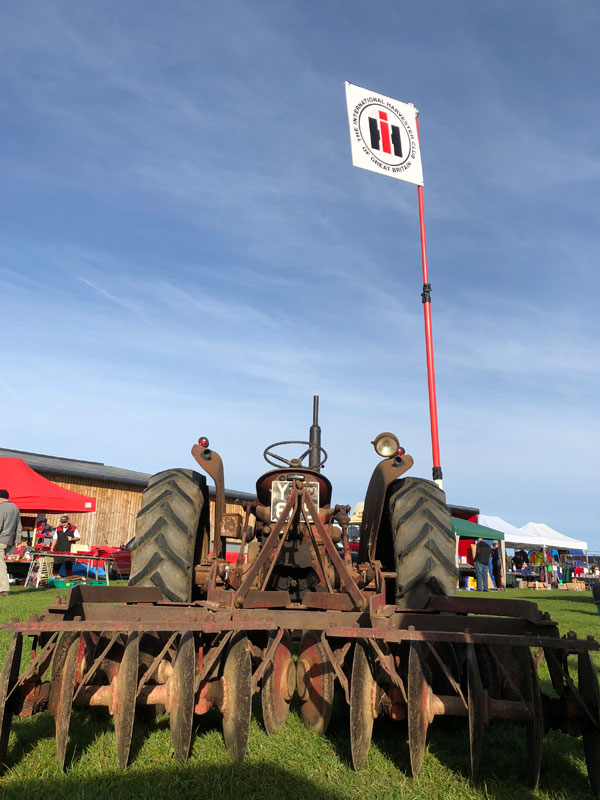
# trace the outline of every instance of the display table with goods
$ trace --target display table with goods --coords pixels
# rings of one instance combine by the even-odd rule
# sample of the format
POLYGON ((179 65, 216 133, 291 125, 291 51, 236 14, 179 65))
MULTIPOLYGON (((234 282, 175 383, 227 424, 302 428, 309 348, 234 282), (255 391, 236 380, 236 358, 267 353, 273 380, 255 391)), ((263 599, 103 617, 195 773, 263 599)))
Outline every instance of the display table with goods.
POLYGON ((100 578, 108 587, 112 559, 106 556, 85 555, 85 563, 80 554, 49 552, 34 554, 25 581, 24 586, 38 586, 43 582, 47 584, 53 583, 58 586, 70 586, 80 582, 97 582, 100 578), (67 575, 67 563, 71 569, 71 576, 67 575), (56 565, 60 563, 60 573, 56 573, 56 565))
POLYGON ((93 577, 104 577, 104 572, 108 571, 110 579, 121 578, 129 575, 131 566, 131 554, 125 545, 118 547, 92 547, 88 549, 64 554, 52 553, 48 546, 40 546, 30 547, 25 544, 20 544, 12 549, 5 557, 8 574, 16 583, 24 582, 30 570, 32 562, 39 556, 60 556, 63 561, 72 561, 72 570, 75 575, 90 577, 91 572, 95 573, 93 577))

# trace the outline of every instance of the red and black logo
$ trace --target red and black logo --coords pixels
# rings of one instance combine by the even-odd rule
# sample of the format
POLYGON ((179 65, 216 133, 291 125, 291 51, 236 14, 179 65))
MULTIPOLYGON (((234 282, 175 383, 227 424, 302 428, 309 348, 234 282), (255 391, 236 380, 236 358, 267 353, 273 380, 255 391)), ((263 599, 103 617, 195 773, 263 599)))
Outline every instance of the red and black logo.
POLYGON ((377 151, 381 150, 387 154, 393 154, 401 159, 402 155, 402 146, 399 125, 389 124, 388 117, 388 113, 382 110, 378 110, 378 117, 368 116, 371 149, 377 151))
POLYGON ((353 126, 356 137, 361 142, 364 153, 371 156, 372 161, 383 168, 390 168, 392 172, 402 172, 409 168, 417 155, 415 135, 408 121, 398 107, 391 102, 383 102, 376 98, 369 97, 361 101, 355 108, 353 114, 353 126))

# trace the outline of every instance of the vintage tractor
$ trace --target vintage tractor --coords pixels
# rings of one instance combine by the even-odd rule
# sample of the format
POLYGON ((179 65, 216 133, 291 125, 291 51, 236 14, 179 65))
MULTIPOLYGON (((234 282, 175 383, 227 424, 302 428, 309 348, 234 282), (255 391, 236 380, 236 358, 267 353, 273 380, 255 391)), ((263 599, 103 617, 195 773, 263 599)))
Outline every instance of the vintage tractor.
POLYGON ((11 718, 48 710, 55 718, 58 763, 64 767, 72 707, 105 706, 113 716, 117 759, 122 768, 127 765, 136 712, 150 705, 168 711, 174 754, 182 761, 188 758, 195 716, 214 708, 221 712, 225 746, 235 761, 244 758, 248 739, 253 694, 260 691, 264 728, 274 734, 284 725, 292 697, 297 694, 305 726, 324 735, 329 724, 336 687, 349 708, 352 765, 359 770, 367 757, 374 720, 381 715, 407 721, 411 771, 416 776, 421 768, 428 727, 437 715, 461 716, 468 720, 472 779, 479 776, 484 731, 493 718, 517 722, 524 728, 529 779, 534 787, 540 776, 544 732, 551 727, 582 738, 592 790, 600 797, 600 691, 591 652, 600 648, 594 638, 561 637, 556 624, 532 602, 456 597, 455 543, 443 492, 431 481, 404 476, 414 463, 391 433, 382 433, 372 441, 380 460, 371 477, 365 499, 357 563, 351 560, 347 531, 349 506, 332 504, 332 485, 320 472, 328 456, 321 446, 316 397, 309 442, 277 442, 263 452, 273 468, 258 479, 255 502, 247 502, 242 514, 226 513, 223 462, 204 437, 192 449, 193 457, 215 483, 213 514, 209 514, 208 492, 203 475, 191 470, 173 469, 153 476, 145 490, 132 555, 132 572, 128 587, 77 587, 36 618, 8 623, 13 636, 0 678, 0 765, 5 763, 11 718), (541 695, 536 668, 542 656, 547 660, 554 697, 541 695), (31 660, 21 672, 22 636, 32 636, 31 660), (297 457, 283 456, 281 447, 299 446, 297 457))

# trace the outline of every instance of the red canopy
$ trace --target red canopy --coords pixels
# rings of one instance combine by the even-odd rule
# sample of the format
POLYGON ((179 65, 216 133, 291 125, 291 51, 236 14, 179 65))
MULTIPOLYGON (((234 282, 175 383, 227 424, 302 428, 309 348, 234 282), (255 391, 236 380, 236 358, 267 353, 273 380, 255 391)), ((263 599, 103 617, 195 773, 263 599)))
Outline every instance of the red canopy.
POLYGON ((56 512, 91 512, 96 510, 96 499, 63 488, 41 476, 27 465, 22 459, 14 458, 0 458, 0 487, 8 490, 10 499, 21 511, 56 512))

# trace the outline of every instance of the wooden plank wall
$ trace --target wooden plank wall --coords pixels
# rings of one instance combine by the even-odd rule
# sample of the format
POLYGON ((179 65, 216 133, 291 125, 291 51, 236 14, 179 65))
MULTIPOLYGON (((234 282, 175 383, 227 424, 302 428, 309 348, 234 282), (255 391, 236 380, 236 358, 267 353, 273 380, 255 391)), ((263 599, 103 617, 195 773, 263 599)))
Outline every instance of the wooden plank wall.
MULTIPOLYGON (((58 485, 70 490, 94 497, 96 501, 96 515, 88 513, 69 514, 72 524, 76 525, 80 533, 82 543, 88 544, 92 535, 91 544, 99 546, 117 546, 128 541, 135 535, 135 519, 141 505, 143 486, 107 481, 96 481, 89 478, 45 472, 40 474, 58 485), (93 518, 93 532, 91 529, 93 518)), ((59 524, 60 514, 47 514, 47 520, 54 527, 59 524)))
MULTIPOLYGON (((101 481, 83 477, 46 472, 39 473, 58 485, 75 492, 79 492, 96 499, 96 510, 92 528, 92 519, 94 515, 89 513, 69 514, 70 520, 79 530, 82 543, 89 544, 91 535, 91 545, 117 547, 122 543, 128 542, 135 534, 135 520, 141 505, 144 486, 108 481, 101 481)), ((226 512, 244 514, 242 506, 236 504, 226 503, 226 512)), ((47 514, 48 523, 54 527, 58 525, 61 514, 47 514)), ((214 518, 212 506, 215 502, 211 496, 211 519, 214 518)))

